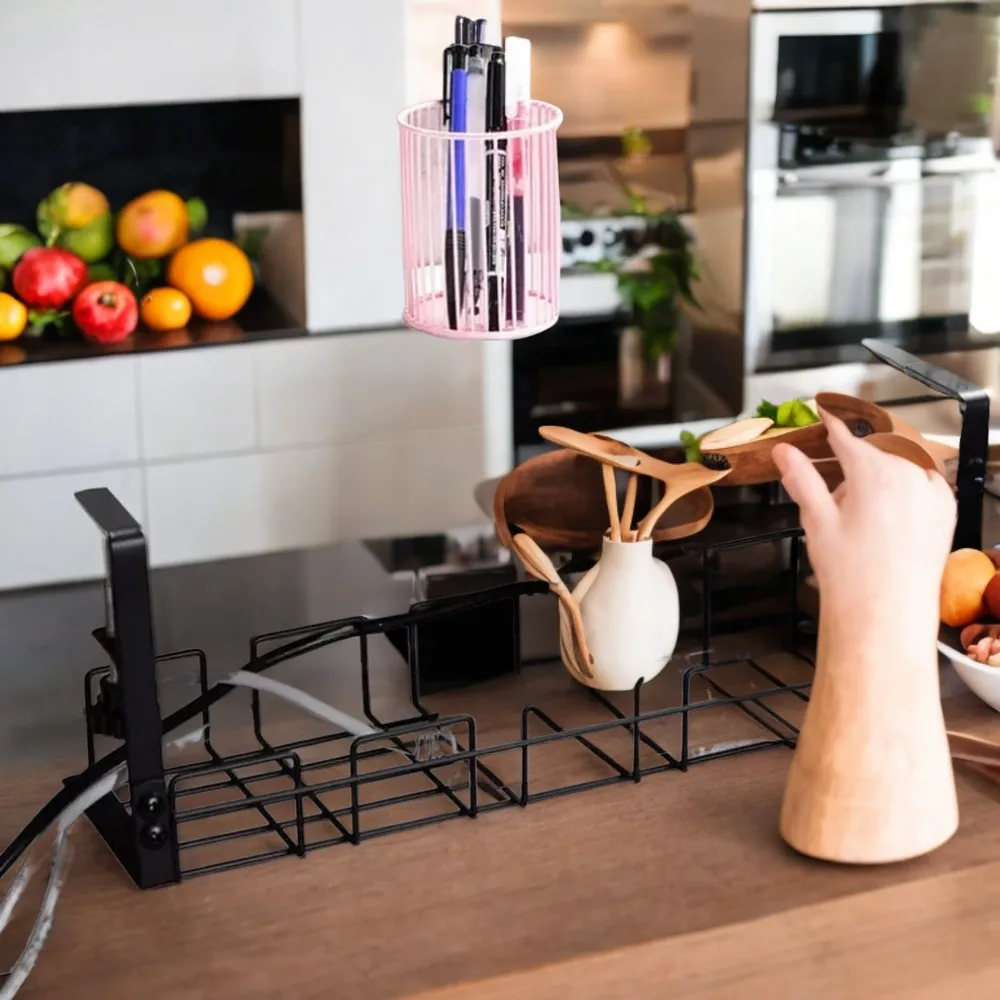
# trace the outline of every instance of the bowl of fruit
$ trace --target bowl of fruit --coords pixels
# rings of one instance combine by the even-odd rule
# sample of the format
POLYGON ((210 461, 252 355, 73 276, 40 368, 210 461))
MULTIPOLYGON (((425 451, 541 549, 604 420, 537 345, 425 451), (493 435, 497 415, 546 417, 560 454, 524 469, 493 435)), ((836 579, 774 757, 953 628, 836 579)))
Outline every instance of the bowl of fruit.
POLYGON ((991 707, 1000 712, 1000 571, 1000 549, 981 551, 973 549, 961 549, 950 553, 942 580, 940 607, 942 628, 937 647, 952 663, 958 675, 970 690, 991 707))

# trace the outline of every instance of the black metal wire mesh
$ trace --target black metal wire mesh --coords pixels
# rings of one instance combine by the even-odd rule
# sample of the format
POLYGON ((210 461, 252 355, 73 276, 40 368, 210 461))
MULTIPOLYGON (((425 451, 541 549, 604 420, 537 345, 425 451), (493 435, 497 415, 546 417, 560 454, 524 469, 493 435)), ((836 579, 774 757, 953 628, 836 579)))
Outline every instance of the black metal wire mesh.
MULTIPOLYGON (((515 732, 504 738, 482 740, 476 717, 468 712, 437 714, 422 703, 417 623, 409 623, 408 661, 411 716, 385 722, 373 709, 369 641, 382 627, 358 617, 269 633, 251 640, 253 657, 275 644, 344 626, 345 635, 358 641, 358 677, 364 714, 377 733, 358 737, 336 730, 287 742, 270 734, 265 708, 270 696, 250 692, 250 727, 255 745, 245 753, 223 754, 213 745, 211 711, 205 709, 198 759, 167 768, 167 786, 175 821, 180 871, 183 877, 216 872, 342 843, 354 843, 455 818, 474 818, 481 814, 672 771, 685 771, 694 764, 774 747, 793 748, 811 677, 811 660, 799 650, 797 589, 800 573, 801 532, 793 527, 704 545, 700 551, 700 647, 665 672, 666 678, 622 694, 602 694, 572 683, 557 660, 525 667, 523 673, 542 680, 542 700, 517 705, 517 692, 501 706, 515 732), (785 602, 769 640, 789 652, 781 668, 762 664, 756 656, 713 654, 719 559, 729 552, 784 542, 788 555, 782 578, 785 602)), ((461 609, 543 592, 534 582, 441 601, 441 618, 461 614, 461 609)), ((95 760, 94 704, 107 667, 87 674, 88 758, 95 760)), ((191 659, 203 695, 209 691, 208 660, 201 650, 187 650, 158 657, 158 662, 191 659)), ((466 688, 448 699, 488 704, 491 719, 499 705, 466 688)))

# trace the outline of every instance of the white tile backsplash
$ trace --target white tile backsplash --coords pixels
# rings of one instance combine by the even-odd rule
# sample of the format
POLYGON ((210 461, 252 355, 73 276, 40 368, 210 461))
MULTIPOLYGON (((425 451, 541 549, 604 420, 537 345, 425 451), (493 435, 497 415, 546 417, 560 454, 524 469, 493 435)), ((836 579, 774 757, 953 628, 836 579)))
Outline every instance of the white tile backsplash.
POLYGON ((255 367, 252 346, 156 353, 141 358, 137 361, 140 392, 142 457, 154 460, 249 451, 256 447, 255 367))
POLYGON ((107 486, 141 524, 145 520, 142 474, 138 467, 134 467, 0 481, 0 582, 0 589, 100 578, 104 572, 103 540, 99 531, 74 498, 76 491, 107 486))
POLYGON ((482 426, 433 431, 409 435, 398 439, 398 502, 394 518, 386 533, 397 534, 435 532, 471 524, 481 523, 484 519, 474 500, 474 488, 484 476, 484 439, 482 426))
POLYGON ((153 565, 169 565, 324 544, 334 539, 333 451, 322 447, 285 452, 204 459, 147 466, 145 473, 148 509, 148 535, 153 565))
POLYGON ((466 426, 482 423, 483 345, 439 340, 406 330, 399 331, 318 337, 314 339, 264 345, 257 352, 257 367, 261 444, 267 450, 305 445, 378 439, 416 430, 466 426))
POLYGON ((133 463, 139 459, 137 420, 136 361, 131 358, 100 359, 28 365, 0 372, 0 427, 6 428, 0 448, 0 476, 58 472, 133 463))

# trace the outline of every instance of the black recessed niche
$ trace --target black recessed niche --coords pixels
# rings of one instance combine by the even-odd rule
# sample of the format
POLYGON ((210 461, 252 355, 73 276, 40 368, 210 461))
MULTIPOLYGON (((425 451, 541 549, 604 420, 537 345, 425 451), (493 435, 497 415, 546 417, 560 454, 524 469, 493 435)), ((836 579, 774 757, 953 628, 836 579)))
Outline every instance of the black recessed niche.
POLYGON ((52 189, 67 181, 84 181, 104 191, 115 211, 132 198, 154 188, 172 189, 185 198, 200 196, 209 207, 209 235, 230 236, 233 212, 301 211, 301 165, 299 131, 299 102, 297 98, 11 112, 0 114, 0 222, 16 222, 34 228, 37 203, 52 189))

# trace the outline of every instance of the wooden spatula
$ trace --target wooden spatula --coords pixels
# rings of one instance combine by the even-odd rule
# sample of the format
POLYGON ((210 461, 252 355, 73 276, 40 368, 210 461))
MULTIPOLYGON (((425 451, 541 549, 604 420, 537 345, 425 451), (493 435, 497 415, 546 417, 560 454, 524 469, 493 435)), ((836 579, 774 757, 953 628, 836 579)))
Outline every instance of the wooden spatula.
POLYGON ((773 427, 773 422, 770 418, 756 417, 737 421, 707 433, 699 442, 702 451, 716 451, 745 444, 758 438, 773 427))
POLYGON ((573 597, 559 576, 551 560, 529 536, 523 532, 513 536, 514 548, 529 573, 537 579, 548 584, 569 614, 579 654, 578 662, 580 671, 587 677, 593 676, 590 668, 594 661, 587 645, 585 633, 578 603, 573 597))

